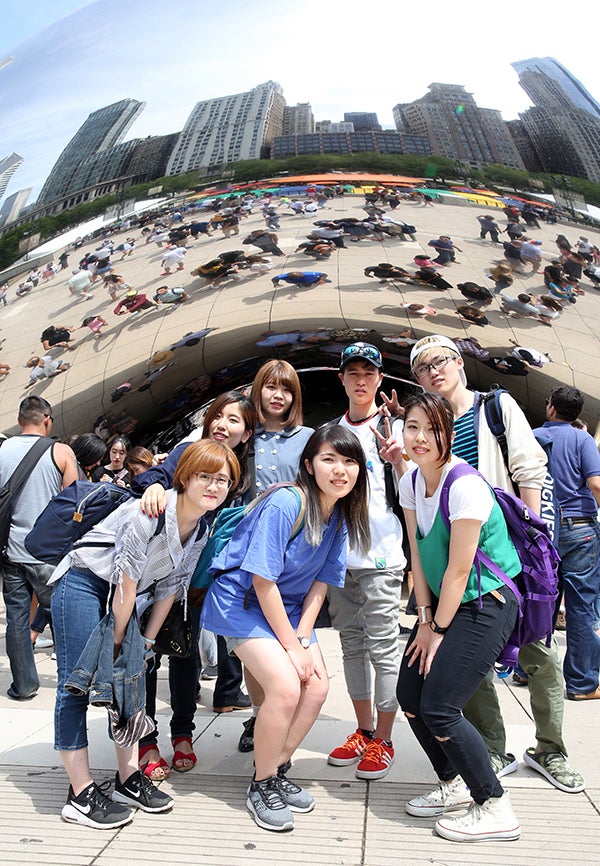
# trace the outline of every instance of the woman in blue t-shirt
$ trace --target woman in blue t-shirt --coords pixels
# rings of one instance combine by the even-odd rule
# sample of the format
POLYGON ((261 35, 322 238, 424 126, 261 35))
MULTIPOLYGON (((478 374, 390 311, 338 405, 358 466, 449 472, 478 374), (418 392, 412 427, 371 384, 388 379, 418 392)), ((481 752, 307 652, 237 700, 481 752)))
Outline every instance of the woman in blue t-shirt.
POLYGON ((325 597, 328 585, 344 585, 347 537, 353 549, 368 550, 367 479, 364 455, 357 437, 344 427, 337 426, 317 429, 302 451, 296 485, 278 485, 257 502, 239 524, 228 546, 214 559, 211 568, 217 577, 206 596, 202 614, 202 626, 225 637, 229 651, 241 659, 254 693, 264 696, 256 722, 254 742, 255 774, 248 790, 247 806, 259 827, 279 831, 293 829, 293 811, 308 812, 314 808, 313 797, 286 777, 293 754, 314 723, 327 694, 328 680, 324 662, 313 631, 316 618, 325 597), (297 520, 303 516, 303 527, 297 532, 297 520))
POLYGON ((508 641, 516 621, 518 602, 508 587, 482 563, 478 570, 473 563, 479 547, 511 578, 521 571, 519 558, 507 530, 506 521, 489 485, 474 469, 451 478, 449 488, 443 487, 449 472, 465 463, 451 453, 454 420, 452 409, 444 398, 428 393, 409 398, 405 406, 403 437, 406 454, 419 468, 405 473, 399 484, 399 498, 405 514, 411 550, 418 620, 408 640, 399 675, 397 694, 401 706, 418 741, 426 753, 440 781, 436 789, 405 804, 408 814, 424 817, 439 817, 434 827, 440 836, 456 841, 515 840, 521 832, 507 795, 493 772, 485 743, 477 730, 464 717, 461 712, 508 641), (448 524, 443 518, 439 500, 448 488, 448 524), (444 812, 469 807, 465 816, 445 817, 444 812))

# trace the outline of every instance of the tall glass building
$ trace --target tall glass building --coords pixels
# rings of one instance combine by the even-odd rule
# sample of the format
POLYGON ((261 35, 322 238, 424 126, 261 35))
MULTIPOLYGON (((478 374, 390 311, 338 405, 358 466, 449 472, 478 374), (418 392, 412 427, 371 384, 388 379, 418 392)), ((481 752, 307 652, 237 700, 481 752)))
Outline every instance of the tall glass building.
POLYGON ((0 160, 0 199, 2 199, 12 175, 13 175, 23 162, 23 157, 14 152, 12 154, 0 160))
POLYGON ((120 143, 135 120, 144 109, 146 103, 131 99, 125 99, 93 112, 79 129, 60 155, 45 183, 37 200, 37 205, 46 204, 62 198, 77 190, 75 184, 79 166, 86 160, 120 143))
POLYGON ((567 110, 575 108, 586 111, 595 118, 600 120, 600 105, 574 76, 554 58, 544 57, 518 61, 511 64, 519 76, 519 83, 531 99, 535 106, 548 109, 560 108, 567 110))
POLYGON ((519 83, 535 105, 519 115, 521 123, 519 136, 520 148, 525 163, 531 170, 536 163, 545 171, 582 177, 600 183, 600 105, 574 76, 553 58, 547 57, 514 62, 512 65, 519 75, 519 83), (533 162, 529 154, 532 149, 535 155, 533 162))

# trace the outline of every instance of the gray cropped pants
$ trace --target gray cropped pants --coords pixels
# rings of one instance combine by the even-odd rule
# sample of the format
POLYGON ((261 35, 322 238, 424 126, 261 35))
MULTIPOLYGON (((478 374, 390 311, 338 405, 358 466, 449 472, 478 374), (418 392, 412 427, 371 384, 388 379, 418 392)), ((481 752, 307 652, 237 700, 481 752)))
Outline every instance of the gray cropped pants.
POLYGON ((354 569, 347 570, 344 588, 329 587, 328 593, 330 614, 333 627, 340 633, 344 670, 348 692, 352 700, 373 700, 378 712, 395 712, 398 708, 396 691, 400 662, 399 637, 399 615, 403 569, 354 569))

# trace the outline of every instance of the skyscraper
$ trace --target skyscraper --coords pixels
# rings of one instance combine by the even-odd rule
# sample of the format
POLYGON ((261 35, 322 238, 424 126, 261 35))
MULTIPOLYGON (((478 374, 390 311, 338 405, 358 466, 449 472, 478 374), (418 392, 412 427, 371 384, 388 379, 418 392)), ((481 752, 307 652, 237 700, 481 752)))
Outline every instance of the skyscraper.
MULTIPOLYGON (((511 65, 519 73, 519 82, 535 105, 519 115, 525 133, 541 166, 544 171, 583 177, 600 183, 600 106, 578 80, 553 58, 545 57, 516 62, 511 65)), ((523 156, 527 164, 527 156, 524 151, 523 156)))
POLYGON ((316 121, 314 133, 333 134, 346 133, 355 131, 353 122, 347 121, 343 121, 333 122, 329 120, 316 121))
POLYGON ((392 110, 397 129, 402 132, 428 136, 431 143, 432 152, 469 165, 479 165, 487 163, 496 163, 516 168, 523 168, 523 163, 499 110, 479 108, 472 95, 462 85, 434 83, 429 86, 429 93, 412 103, 396 105, 392 110))
POLYGON ((0 210, 0 227, 10 223, 18 217, 20 212, 26 204, 32 191, 32 186, 16 192, 6 198, 0 210))
POLYGON ((584 110, 600 121, 600 105, 574 76, 554 58, 544 57, 518 61, 511 64, 519 76, 519 83, 531 99, 535 106, 551 110, 557 108, 569 110, 574 108, 584 110))
POLYGON ((49 203, 76 191, 73 184, 79 166, 86 160, 119 144, 135 120, 144 109, 145 103, 132 99, 125 99, 93 112, 79 129, 59 157, 46 181, 38 198, 38 205, 49 203))
POLYGON ((312 134, 315 130, 315 123, 313 113, 309 103, 305 103, 294 106, 287 106, 284 108, 283 125, 283 135, 312 134))
POLYGON ((169 161, 166 175, 175 175, 241 160, 267 158, 273 137, 282 133, 285 102, 281 85, 269 80, 247 92, 198 102, 187 120, 169 161))
POLYGON ((12 154, 0 160, 0 199, 2 199, 12 175, 14 174, 23 162, 23 157, 14 152, 12 154))
POLYGON ((378 121, 377 114, 370 112, 348 112, 344 114, 344 120, 354 124, 354 129, 356 132, 363 131, 381 131, 382 128, 378 121))

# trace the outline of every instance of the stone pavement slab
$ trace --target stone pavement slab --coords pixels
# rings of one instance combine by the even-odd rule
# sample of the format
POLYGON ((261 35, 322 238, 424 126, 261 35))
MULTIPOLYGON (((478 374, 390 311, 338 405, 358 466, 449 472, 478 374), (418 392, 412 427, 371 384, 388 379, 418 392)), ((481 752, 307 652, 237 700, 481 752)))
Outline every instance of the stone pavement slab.
MULTIPOLYGON (((176 800, 172 813, 152 816, 139 812, 129 826, 107 832, 61 823, 60 814, 69 783, 52 744, 55 671, 50 649, 35 654, 42 685, 37 699, 20 705, 5 697, 11 674, 0 638, 0 865, 43 863, 47 866, 122 866, 125 861, 135 864, 242 866, 249 864, 324 864, 350 866, 416 866, 478 864, 489 866, 546 866, 569 859, 575 864, 596 864, 600 824, 600 749, 597 733, 600 722, 600 704, 565 704, 565 733, 573 764, 584 773, 588 786, 583 794, 564 795, 525 765, 502 781, 509 790, 524 833, 515 843, 482 843, 472 846, 449 842, 435 836, 432 820, 419 820, 404 813, 405 800, 429 790, 436 781, 406 722, 400 715, 393 730, 396 758, 387 779, 367 784, 354 778, 354 767, 330 767, 325 755, 355 728, 344 684, 340 649, 336 633, 328 629, 318 632, 332 685, 322 714, 296 755, 292 775, 310 790, 318 804, 313 814, 296 816, 294 831, 282 835, 257 828, 245 809, 245 793, 252 770, 252 755, 236 751, 245 712, 216 715, 212 712, 212 682, 203 681, 194 737, 199 764, 188 774, 173 773, 163 786, 176 800)), ((510 750, 519 756, 534 738, 527 691, 504 682, 497 682, 510 750)), ((108 739, 105 711, 91 708, 88 718, 91 757, 97 781, 114 778, 114 749, 108 739)), ((158 715, 161 753, 170 759, 167 667, 159 669, 158 715)), ((4 632, 4 612, 0 603, 0 633, 4 632)))

